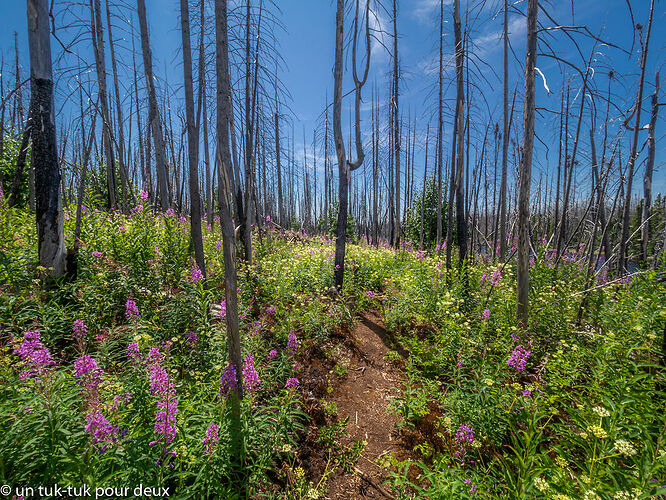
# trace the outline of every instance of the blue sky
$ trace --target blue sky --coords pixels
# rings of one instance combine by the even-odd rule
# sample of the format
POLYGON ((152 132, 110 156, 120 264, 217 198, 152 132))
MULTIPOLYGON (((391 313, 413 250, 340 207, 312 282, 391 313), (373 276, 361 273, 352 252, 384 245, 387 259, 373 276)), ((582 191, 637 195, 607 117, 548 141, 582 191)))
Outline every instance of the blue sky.
MULTIPOLYGON (((297 156, 301 154, 304 128, 308 142, 326 101, 325 95, 332 96, 335 6, 332 0, 278 0, 284 31, 278 30, 277 37, 285 66, 279 74, 291 97, 297 156)), ((430 119, 434 123, 439 0, 401 0, 399 4, 398 24, 400 60, 404 71, 401 83, 401 105, 406 121, 408 113, 417 119, 417 171, 422 171, 426 124, 430 119)), ((491 114, 493 121, 500 120, 501 72, 501 14, 492 19, 499 7, 499 0, 489 0, 476 21, 470 21, 470 35, 477 53, 485 62, 472 70, 477 91, 473 92, 473 148, 479 142, 491 114)), ((587 25, 592 32, 628 50, 631 48, 633 32, 626 0, 577 0, 572 17, 571 2, 543 2, 547 10, 562 24, 587 25)), ((156 75, 176 86, 182 79, 182 67, 179 60, 180 40, 177 0, 147 0, 156 75)), ((620 77, 614 85, 611 129, 619 130, 620 110, 627 111, 635 98, 640 46, 636 41, 632 55, 600 45, 594 58, 592 85, 605 90, 608 68, 612 66, 620 77)), ((6 63, 13 61, 13 32, 18 30, 24 73, 28 69, 25 2, 21 0, 1 0, 3 16, 0 44, 6 63)), ((537 130, 540 142, 536 143, 534 180, 557 163, 557 121, 550 112, 537 116, 537 130)), ((558 110, 563 86, 561 65, 543 56, 537 63, 551 92, 547 93, 542 79, 538 78, 537 106, 558 110)), ((515 120, 518 134, 521 122, 522 62, 524 58, 525 19, 513 13, 510 17, 512 47, 517 59, 511 58, 511 91, 516 83, 519 94, 515 120)), ((655 71, 663 65, 666 36, 663 28, 665 15, 662 2, 656 4, 645 92, 646 96, 652 92, 655 71)), ((378 86, 381 100, 386 101, 391 58, 378 42, 373 42, 371 74, 363 95, 368 104, 372 86, 378 86)), ((663 140, 666 109, 662 111, 657 127, 657 161, 654 186, 656 191, 666 192, 665 148, 663 140)), ((548 41, 559 55, 581 66, 581 58, 560 32, 548 41)), ((392 29, 390 12, 378 10, 372 26, 389 30, 384 42, 390 46, 392 29)), ((636 22, 646 24, 649 0, 630 0, 636 22)), ((445 30, 445 59, 452 56, 452 30, 449 21, 445 30)), ((569 70, 573 96, 580 88, 580 79, 569 70)), ((348 98, 343 107, 343 121, 347 127, 352 99, 348 98)), ((588 57, 592 45, 580 37, 583 56, 588 57)), ((584 139, 579 159, 583 165, 588 148, 584 139)), ((445 20, 451 20, 450 0, 445 0, 445 20)), ((598 124, 602 121, 605 104, 597 103, 599 110, 598 124)), ((349 89, 349 62, 347 60, 345 90, 349 89)), ((451 123, 452 112, 445 107, 445 121, 451 123)), ((453 77, 453 67, 449 64, 445 71, 447 78, 453 77)), ((642 168, 634 185, 642 187, 642 168)), ((463 11, 468 3, 473 9, 480 1, 463 2, 463 11)), ((454 89, 447 84, 447 99, 451 99, 454 89)), ((649 109, 645 106, 643 123, 647 123, 649 109)), ((523 11, 526 2, 517 2, 516 7, 523 11)), ((61 9, 67 2, 56 0, 56 6, 61 9)), ((369 133, 369 123, 364 113, 365 130, 369 133)), ((52 41, 53 52, 59 50, 57 42, 52 41)), ((588 130, 583 129, 581 136, 587 138, 588 130)), ((550 24, 540 13, 540 21, 550 24)), ((445 134, 450 133, 450 127, 445 125, 445 134)), ((586 175, 581 165, 581 180, 586 175)), ((391 2, 385 1, 387 10, 391 2)))

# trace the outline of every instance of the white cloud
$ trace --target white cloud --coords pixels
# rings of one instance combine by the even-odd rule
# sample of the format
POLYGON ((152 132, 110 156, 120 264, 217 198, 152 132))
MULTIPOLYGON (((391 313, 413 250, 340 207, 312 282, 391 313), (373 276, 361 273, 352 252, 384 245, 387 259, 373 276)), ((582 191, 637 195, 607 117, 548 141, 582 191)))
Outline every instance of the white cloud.
POLYGON ((384 12, 380 9, 376 10, 370 6, 369 21, 371 36, 371 56, 372 64, 382 64, 387 62, 390 54, 387 49, 391 46, 391 32, 388 30, 391 23, 384 12))
MULTIPOLYGON (((500 23, 500 28, 496 30, 490 31, 478 36, 472 41, 477 55, 482 56, 488 55, 496 49, 500 49, 503 45, 502 39, 503 35, 503 29, 500 23)), ((526 22, 524 17, 520 16, 510 18, 508 28, 510 39, 514 48, 525 38, 526 30, 526 22)))
MULTIPOLYGON (((413 16, 420 22, 427 25, 432 25, 434 21, 439 19, 439 13, 441 0, 417 0, 413 2, 415 5, 412 11, 413 16)), ((453 0, 443 0, 446 7, 451 4, 453 0)))

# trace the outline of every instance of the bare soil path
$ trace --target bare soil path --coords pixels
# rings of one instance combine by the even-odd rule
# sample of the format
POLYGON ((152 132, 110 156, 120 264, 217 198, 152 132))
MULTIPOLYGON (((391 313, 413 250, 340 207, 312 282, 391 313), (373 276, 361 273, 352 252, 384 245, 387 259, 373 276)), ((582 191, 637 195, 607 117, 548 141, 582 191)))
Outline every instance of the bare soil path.
POLYGON ((352 474, 345 474, 341 471, 336 472, 328 481, 328 499, 393 498, 382 484, 388 474, 387 468, 380 466, 390 453, 401 461, 410 455, 396 429, 397 417, 388 409, 391 399, 397 397, 403 376, 397 365, 386 358, 390 343, 389 335, 377 314, 370 312, 363 315, 352 331, 349 340, 353 346, 353 355, 347 375, 335 388, 329 399, 336 402, 339 420, 349 417, 345 444, 351 446, 354 440, 362 440, 366 444, 352 474))

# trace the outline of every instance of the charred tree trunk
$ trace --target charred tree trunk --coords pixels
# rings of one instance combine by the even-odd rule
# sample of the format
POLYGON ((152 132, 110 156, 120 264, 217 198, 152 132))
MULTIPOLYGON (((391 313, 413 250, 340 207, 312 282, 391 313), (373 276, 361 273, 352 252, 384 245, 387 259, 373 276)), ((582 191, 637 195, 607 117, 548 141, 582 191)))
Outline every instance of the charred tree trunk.
POLYGON ((506 245, 507 217, 506 210, 508 158, 509 132, 508 101, 508 0, 504 0, 503 49, 503 120, 502 143, 502 165, 499 198, 499 235, 499 244, 500 248, 499 257, 499 262, 504 262, 506 255, 506 245))
POLYGON ((642 215, 642 228, 641 261, 646 262, 648 255, 649 222, 652 194, 652 180, 654 168, 656 148, 655 137, 655 131, 659 108, 658 96, 660 87, 659 72, 657 72, 655 79, 655 89, 651 101, 652 108, 651 111, 651 118, 648 131, 648 155, 644 179, 644 197, 642 215))
POLYGON ((231 455, 237 467, 242 467, 244 455, 240 415, 240 401, 242 397, 242 368, 237 299, 237 277, 235 263, 235 234, 231 208, 231 199, 233 191, 232 157, 229 142, 231 109, 229 69, 229 48, 227 24, 227 0, 216 0, 215 5, 216 39, 217 105, 217 157, 219 182, 218 199, 223 240, 224 273, 225 287, 227 339, 230 363, 235 367, 238 390, 231 394, 231 455))
POLYGON ((27 0, 28 36, 31 72, 31 97, 33 110, 32 117, 34 128, 31 134, 32 140, 32 163, 35 173, 35 200, 39 262, 53 277, 62 275, 65 271, 66 261, 63 227, 64 220, 60 192, 61 176, 57 153, 54 101, 54 87, 52 72, 49 26, 49 9, 47 0, 27 0))
POLYGON ((529 0, 527 11, 527 39, 525 73, 525 102, 523 114, 523 144, 520 159, 520 167, 518 213, 518 236, 519 234, 517 261, 517 317, 525 329, 528 323, 529 289, 529 263, 530 233, 529 229, 530 217, 529 203, 531 176, 532 157, 534 138, 535 97, 535 72, 537 53, 537 24, 538 0, 529 0))
POLYGON ((199 149, 199 139, 198 132, 195 122, 193 87, 191 46, 190 35, 189 10, 188 0, 180 0, 181 25, 183 57, 186 121, 188 140, 189 181, 190 201, 190 212, 191 234, 194 250, 196 263, 202 273, 206 276, 201 223, 201 200, 199 188, 198 163, 199 149))
POLYGON ((338 290, 342 289, 344 277, 344 263, 346 240, 346 231, 348 206, 349 174, 360 167, 364 159, 360 128, 360 112, 361 90, 367 79, 370 61, 369 5, 366 3, 365 16, 365 27, 366 61, 363 77, 359 80, 356 67, 356 54, 359 19, 359 0, 356 0, 352 50, 352 65, 355 88, 355 134, 357 158, 353 163, 348 161, 345 153, 341 122, 343 59, 344 16, 344 0, 337 0, 334 77, 333 127, 339 174, 339 197, 334 274, 335 278, 335 285, 338 290))
POLYGON ((159 115, 153 74, 152 61, 152 54, 150 46, 145 5, 145 0, 137 0, 137 8, 140 26, 141 40, 145 74, 149 100, 149 123, 154 141, 157 178, 160 206, 163 211, 166 211, 171 203, 171 193, 168 186, 166 160, 166 156, 162 126, 159 115))

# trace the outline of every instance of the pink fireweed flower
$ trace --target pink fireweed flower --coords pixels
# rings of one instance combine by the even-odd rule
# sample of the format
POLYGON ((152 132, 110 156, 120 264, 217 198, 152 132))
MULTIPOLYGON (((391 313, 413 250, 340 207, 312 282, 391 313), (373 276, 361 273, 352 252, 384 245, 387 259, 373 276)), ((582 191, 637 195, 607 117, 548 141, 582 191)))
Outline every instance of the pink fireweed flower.
POLYGON ((143 200, 147 199, 149 196, 148 192, 144 190, 141 190, 140 193, 140 198, 143 200))
POLYGON ((298 347, 298 343, 297 338, 294 332, 290 332, 288 335, 287 348, 287 350, 293 354, 296 354, 298 347))
POLYGON ((220 382, 220 387, 218 393, 224 397, 229 396, 233 392, 237 391, 238 387, 237 382, 236 367, 233 363, 229 363, 223 371, 222 376, 220 382))
POLYGON ((138 343, 130 343, 127 348, 127 353, 128 357, 132 362, 136 362, 141 360, 142 355, 139 349, 138 343))
POLYGON ((214 452, 216 448, 219 441, 219 434, 218 436, 219 427, 216 423, 211 423, 207 429, 206 436, 203 441, 206 456, 211 456, 214 452))
POLYGON ((218 312, 216 313, 217 317, 222 318, 224 318, 226 315, 226 301, 227 300, 223 299, 220 304, 220 308, 218 312))
POLYGON ((204 279, 204 277, 202 271, 197 267, 192 268, 190 274, 190 279, 193 285, 194 284, 195 284, 204 279))
POLYGON ((87 327, 83 320, 79 319, 75 319, 73 326, 73 337, 75 340, 79 349, 79 351, 83 351, 86 343, 86 339, 87 327))
POLYGON ((80 379, 79 383, 87 385, 90 383, 97 385, 101 380, 103 371, 94 359, 89 355, 85 355, 74 361, 75 378, 80 379))
POLYGON ((124 234, 127 230, 128 229, 124 226, 120 226, 118 230, 118 231, 120 234, 124 234))
POLYGON ((54 366, 55 364, 51 357, 50 351, 41 342, 39 332, 30 331, 32 332, 26 332, 20 345, 14 348, 14 352, 18 355, 21 361, 21 371, 19 375, 19 380, 24 380, 28 378, 36 379, 54 366))
POLYGON ((103 256, 103 253, 98 251, 93 251, 91 255, 95 258, 99 259, 100 258, 103 256))
POLYGON ((285 388, 290 390, 294 390, 298 387, 299 383, 298 379, 294 377, 290 378, 286 381, 285 388))
POLYGON ((366 293, 367 297, 371 299, 376 297, 377 294, 373 291, 370 290, 366 291, 366 293))
POLYGON ((101 343, 105 343, 104 344, 109 341, 110 335, 108 330, 104 330, 96 335, 96 340, 101 343))
POLYGON ((499 270, 495 270, 492 275, 492 279, 491 284, 494 288, 495 287, 499 286, 501 279, 501 273, 499 270))
POLYGON ((175 212, 173 208, 168 208, 166 212, 166 216, 169 217, 174 216, 175 212))
POLYGON ((185 338, 186 344, 192 348, 196 348, 196 345, 198 340, 198 336, 196 332, 192 331, 191 331, 187 333, 186 332, 185 338))
POLYGON ((157 440, 152 442, 153 445, 162 438, 166 444, 172 443, 177 433, 176 426, 176 416, 178 412, 178 402, 174 385, 169 377, 158 348, 154 347, 149 351, 148 364, 151 394, 158 396, 158 412, 156 413, 154 431, 158 436, 157 440))
POLYGON ((469 443, 471 444, 474 440, 474 433, 472 427, 461 423, 458 430, 455 435, 455 440, 460 443, 469 443))
POLYGON ((256 371, 254 364, 253 356, 250 354, 244 359, 243 372, 243 388, 248 392, 253 392, 259 388, 260 384, 260 380, 256 371))
POLYGON ((489 319, 490 315, 490 310, 488 309, 484 309, 483 314, 482 312, 482 317, 484 321, 487 321, 489 319))
POLYGON ((137 305, 133 299, 127 299, 126 304, 126 314, 125 312, 126 319, 130 320, 130 321, 138 319, 140 316, 137 305))
MULTIPOLYGON (((115 440, 115 435, 118 427, 112 426, 100 410, 94 410, 85 415, 86 422, 85 431, 92 437, 92 444, 105 443, 115 440)), ((106 445, 101 449, 103 450, 106 445)))
POLYGON ((527 350, 521 345, 517 345, 512 353, 509 357, 507 361, 507 365, 516 369, 516 371, 522 371, 526 368, 527 361, 531 354, 531 350, 527 350))

